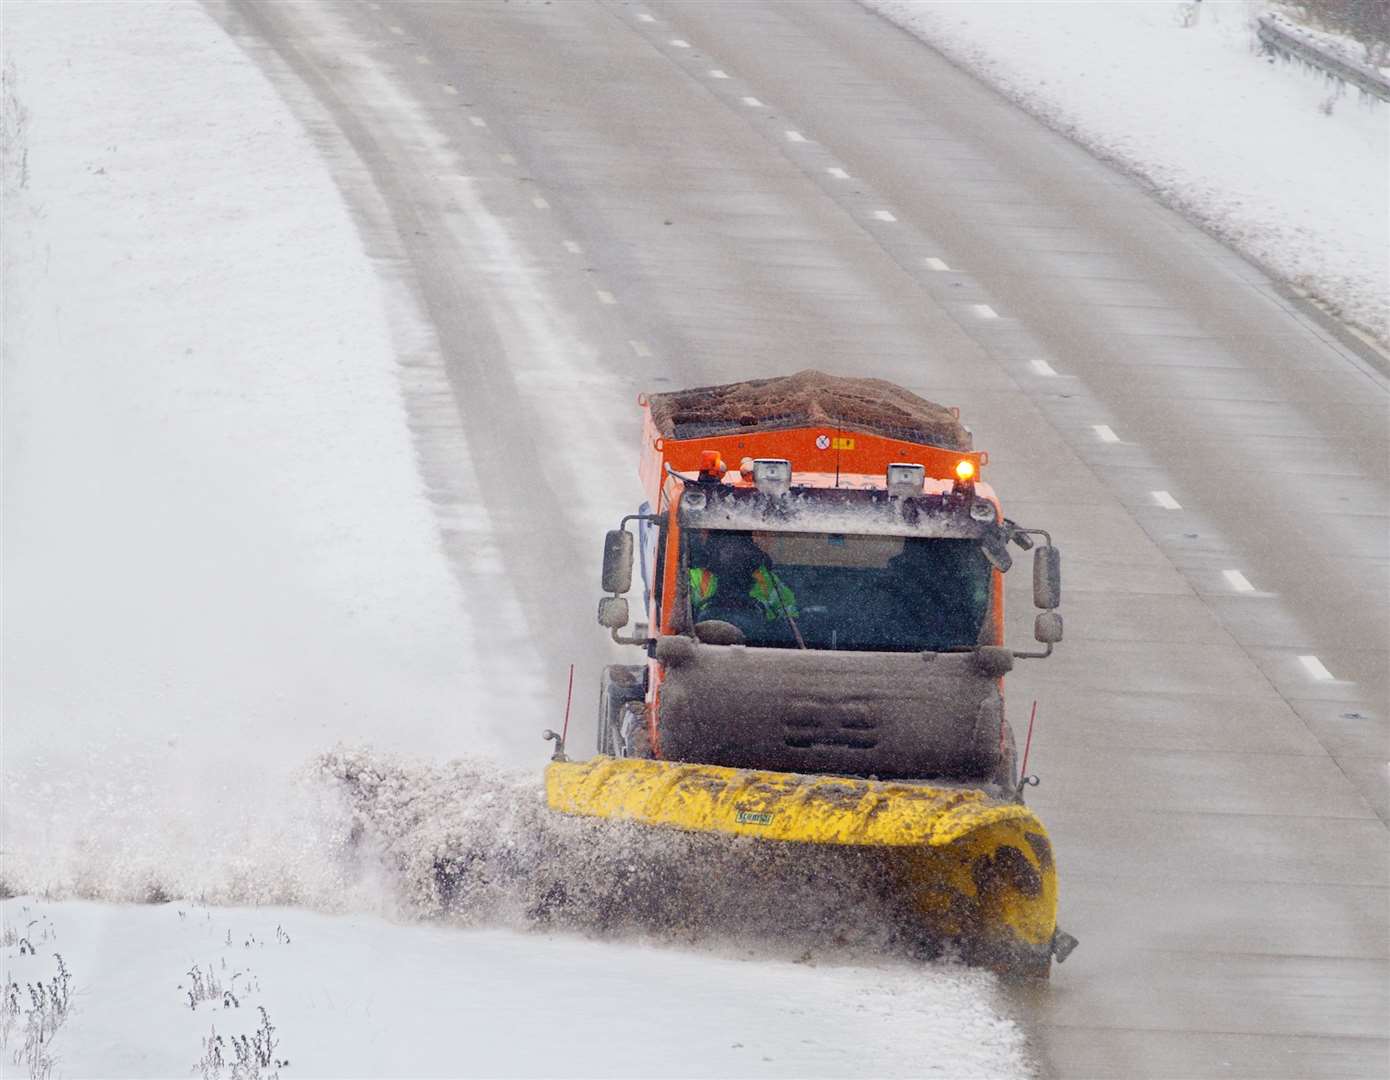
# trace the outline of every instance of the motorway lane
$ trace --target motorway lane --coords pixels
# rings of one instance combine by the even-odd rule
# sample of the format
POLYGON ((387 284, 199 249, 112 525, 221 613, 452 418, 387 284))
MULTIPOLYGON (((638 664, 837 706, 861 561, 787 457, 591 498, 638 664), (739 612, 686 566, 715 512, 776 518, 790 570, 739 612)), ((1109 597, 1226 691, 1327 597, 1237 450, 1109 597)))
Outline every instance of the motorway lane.
MULTIPOLYGON (((1010 685, 1014 701, 1042 700, 1036 803, 1057 840, 1065 921, 1084 947, 1031 1002, 1043 1064, 1061 1075, 1380 1075, 1386 1066, 1387 884, 1385 775, 1390 487, 1385 380, 1377 369, 1246 263, 896 29, 853 5, 539 3, 235 8, 312 86, 368 166, 437 325, 472 448, 493 480, 485 493, 534 635, 557 667, 586 636, 601 512, 636 493, 624 484, 636 439, 625 397, 632 389, 728 380, 810 367, 887 377, 964 409, 1013 517, 1053 529, 1067 554, 1069 641, 1046 664, 1021 664, 1010 685), (547 413, 547 391, 572 378, 579 413, 602 418, 602 493, 574 500, 566 449, 513 419, 530 411, 583 440, 583 423, 547 413), (536 460, 548 478, 521 507, 507 467, 536 460), (523 291, 494 257, 505 248, 537 269, 523 291), (469 224, 473 198, 503 222, 506 244, 469 224), (547 335, 566 342, 562 355, 536 359, 547 335), (1321 681, 1301 656, 1317 657, 1335 678, 1321 681), (548 539, 535 540, 534 520, 559 523, 548 539), (518 302, 534 306, 529 322, 508 312, 518 302)), ((1029 611, 1015 574, 1013 633, 1026 641, 1029 611)), ((345 193, 361 201, 363 177, 344 177, 345 193)))

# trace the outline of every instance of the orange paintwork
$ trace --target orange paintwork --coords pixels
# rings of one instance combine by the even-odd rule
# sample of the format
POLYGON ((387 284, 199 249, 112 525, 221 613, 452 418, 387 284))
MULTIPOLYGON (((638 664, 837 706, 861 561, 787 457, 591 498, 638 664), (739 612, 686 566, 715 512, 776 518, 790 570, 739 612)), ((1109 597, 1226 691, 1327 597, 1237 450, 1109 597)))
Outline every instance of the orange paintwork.
POLYGON ((910 462, 922 464, 929 478, 953 480, 957 463, 966 458, 974 463, 976 477, 989 457, 984 451, 961 452, 845 429, 809 427, 677 440, 663 438, 655 428, 646 399, 639 399, 643 411, 642 456, 638 471, 650 504, 656 506, 665 477, 663 465, 691 475, 699 471, 705 451, 717 451, 731 470, 736 470, 743 458, 778 458, 790 460, 793 471, 804 484, 804 474, 840 475, 843 487, 851 474, 865 478, 877 477, 881 487, 889 463, 910 462))

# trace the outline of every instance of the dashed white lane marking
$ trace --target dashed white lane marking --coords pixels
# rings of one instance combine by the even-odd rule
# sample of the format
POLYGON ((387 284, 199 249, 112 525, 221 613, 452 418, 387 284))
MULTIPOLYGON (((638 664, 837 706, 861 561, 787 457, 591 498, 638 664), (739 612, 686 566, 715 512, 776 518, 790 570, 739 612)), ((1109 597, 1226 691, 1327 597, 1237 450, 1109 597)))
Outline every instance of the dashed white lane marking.
POLYGON ((758 98, 751 96, 745 96, 741 98, 742 103, 749 107, 763 107, 763 103, 758 98))
POLYGON ((950 271, 950 268, 944 260, 936 257, 926 257, 923 264, 929 269, 940 272, 950 271))
POLYGON ((416 56, 416 63, 423 66, 432 65, 432 60, 426 55, 421 54, 416 56))
POLYGON ((610 292, 603 290, 596 290, 596 295, 600 302, 607 305, 612 305, 617 303, 615 296, 610 292))
POLYGON ((516 165, 516 158, 510 153, 498 153, 498 160, 502 163, 508 165, 516 165))
POLYGON ((638 13, 636 16, 638 20, 647 23, 656 22, 655 17, 650 14, 644 13, 638 13))
POLYGON ((401 36, 403 36, 405 32, 402 27, 395 25, 390 25, 389 29, 391 33, 401 36))
POLYGON ((459 92, 457 88, 448 84, 444 84, 442 87, 445 93, 456 96, 459 92))
POLYGON ((990 305, 984 304, 972 304, 971 309, 974 315, 981 319, 997 319, 999 316, 990 305))
POLYGON ((729 77, 727 73, 720 69, 713 69, 708 72, 710 78, 721 80, 728 79, 729 77))
POLYGON ((802 143, 807 141, 805 136, 799 132, 794 130, 788 130, 784 132, 787 141, 795 143, 802 143))
POLYGON ((1251 583, 1238 569, 1227 569, 1222 571, 1223 576, 1234 591, 1242 592, 1254 592, 1254 587, 1251 583))
POLYGON ((826 171, 828 174, 837 179, 846 180, 850 178, 846 170, 839 167, 828 167, 826 171))
POLYGON ((1111 443, 1118 443, 1120 440, 1114 431, 1107 425, 1092 425, 1094 431, 1097 436, 1102 442, 1111 443))
POLYGON ((682 39, 671 39, 670 43, 673 47, 685 49, 691 47, 689 42, 682 39))
POLYGON ((546 199, 540 196, 532 197, 532 202, 535 207, 539 209, 547 209, 551 206, 546 199))
POLYGON ((1056 377, 1058 373, 1047 361, 1039 358, 1030 359, 1030 365, 1035 373, 1041 376, 1050 377, 1056 377))
POLYGON ((583 248, 578 243, 571 240, 564 240, 563 245, 571 254, 583 254, 583 248))
POLYGON ((1311 677, 1319 681, 1334 681, 1334 676, 1315 655, 1300 655, 1298 659, 1311 677))
POLYGON ((629 344, 636 356, 643 358, 648 358, 653 355, 649 347, 641 341, 634 340, 630 340, 629 344))
POLYGON ((474 127, 484 128, 488 127, 487 122, 482 116, 470 116, 469 120, 474 127))
POLYGON ((1182 509, 1181 505, 1167 490, 1155 490, 1150 493, 1152 498, 1157 505, 1168 510, 1178 510, 1182 509))
POLYGON ((893 222, 897 221, 896 216, 887 210, 877 210, 873 212, 873 217, 878 220, 888 222, 893 222))

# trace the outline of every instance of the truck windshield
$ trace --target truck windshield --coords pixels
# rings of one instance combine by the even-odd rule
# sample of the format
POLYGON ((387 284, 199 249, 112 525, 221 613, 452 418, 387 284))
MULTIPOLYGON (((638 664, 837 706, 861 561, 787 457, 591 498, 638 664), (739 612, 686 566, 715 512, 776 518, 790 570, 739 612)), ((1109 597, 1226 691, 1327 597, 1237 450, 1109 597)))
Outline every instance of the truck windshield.
POLYGON ((716 530, 689 530, 684 539, 691 611, 695 621, 718 620, 736 625, 753 646, 797 647, 792 620, 808 648, 872 651, 939 651, 977 646, 989 607, 992 570, 977 541, 835 534, 716 530))

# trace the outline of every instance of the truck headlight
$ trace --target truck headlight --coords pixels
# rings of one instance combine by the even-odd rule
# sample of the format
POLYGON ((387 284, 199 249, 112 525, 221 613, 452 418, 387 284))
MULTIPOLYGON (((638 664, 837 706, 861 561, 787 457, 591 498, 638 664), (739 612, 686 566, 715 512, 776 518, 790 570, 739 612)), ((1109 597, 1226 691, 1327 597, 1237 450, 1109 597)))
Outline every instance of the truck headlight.
POLYGON ((887 466, 886 479, 886 488, 890 497, 918 497, 924 492, 925 470, 924 465, 913 463, 891 463, 887 466))
POLYGON ((755 487, 765 495, 779 496, 787 493, 790 489, 792 474, 790 461, 783 459, 755 459, 753 463, 753 479, 755 487))

